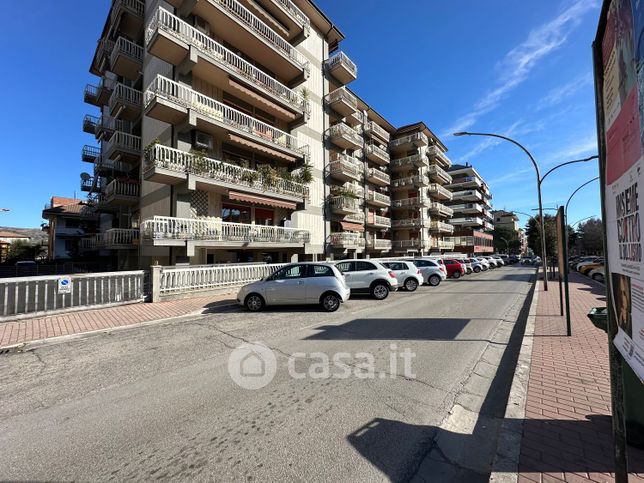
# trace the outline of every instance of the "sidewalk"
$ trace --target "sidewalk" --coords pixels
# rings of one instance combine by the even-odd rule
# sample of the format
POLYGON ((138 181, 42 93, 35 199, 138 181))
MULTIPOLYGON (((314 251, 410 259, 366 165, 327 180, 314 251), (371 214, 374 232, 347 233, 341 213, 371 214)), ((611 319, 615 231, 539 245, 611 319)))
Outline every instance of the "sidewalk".
POLYGON ((55 337, 84 333, 94 331, 133 325, 140 323, 177 317, 203 312, 211 306, 233 298, 229 293, 222 295, 190 298, 156 303, 138 303, 99 309, 91 309, 11 322, 0 323, 0 348, 33 341, 55 337))
MULTIPOLYGON (((593 481, 597 482, 612 481, 613 460, 607 334, 593 326, 586 316, 590 308, 605 305, 604 287, 576 273, 570 275, 572 337, 566 337, 565 317, 560 316, 558 283, 552 281, 549 292, 543 292, 539 283, 538 301, 520 453, 518 482, 570 481, 575 482, 593 481)), ((629 456, 630 481, 644 481, 644 452, 630 448, 629 456)))

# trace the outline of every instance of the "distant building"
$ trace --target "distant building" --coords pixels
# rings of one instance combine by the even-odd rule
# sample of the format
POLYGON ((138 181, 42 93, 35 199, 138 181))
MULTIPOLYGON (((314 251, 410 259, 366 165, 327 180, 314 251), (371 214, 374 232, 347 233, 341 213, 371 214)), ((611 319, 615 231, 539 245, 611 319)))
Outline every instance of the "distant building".
POLYGON ((67 198, 54 196, 42 212, 42 217, 49 221, 48 236, 48 254, 49 260, 61 260, 77 258, 81 253, 81 238, 90 233, 95 233, 97 229, 97 214, 94 208, 88 206, 86 201, 72 198, 67 198))
POLYGON ((513 212, 504 210, 493 210, 492 213, 493 223, 495 227, 504 228, 519 233, 519 219, 517 215, 513 212))
POLYGON ((488 254, 494 252, 493 236, 490 232, 493 228, 490 210, 492 197, 488 186, 476 170, 470 164, 460 165, 455 164, 447 172, 452 178, 452 182, 445 187, 452 192, 452 199, 447 203, 453 213, 449 223, 454 226, 454 235, 448 240, 454 242, 454 251, 459 253, 474 254, 488 254))
POLYGON ((13 242, 18 241, 22 241, 29 242, 31 239, 23 234, 5 230, 0 230, 0 263, 5 261, 10 247, 13 242))

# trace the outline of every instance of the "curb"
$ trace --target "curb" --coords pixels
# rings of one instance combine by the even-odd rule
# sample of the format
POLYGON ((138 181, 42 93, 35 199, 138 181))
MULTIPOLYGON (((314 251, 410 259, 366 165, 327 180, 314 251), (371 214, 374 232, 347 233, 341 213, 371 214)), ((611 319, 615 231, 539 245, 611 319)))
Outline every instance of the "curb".
POLYGON ((493 482, 514 483, 518 481, 518 471, 524 419, 533 343, 538 300, 540 291, 538 286, 539 280, 535 280, 534 296, 530 308, 522 344, 514 374, 512 385, 505 411, 504 418, 499 432, 497 448, 489 481, 493 482))

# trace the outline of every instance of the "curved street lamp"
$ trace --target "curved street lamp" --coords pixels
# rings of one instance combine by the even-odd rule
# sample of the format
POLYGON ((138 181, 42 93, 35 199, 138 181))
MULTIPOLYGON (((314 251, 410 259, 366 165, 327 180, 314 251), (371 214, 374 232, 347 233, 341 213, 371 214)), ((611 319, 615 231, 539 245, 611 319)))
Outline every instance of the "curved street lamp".
POLYGON ((594 218, 597 218, 597 215, 591 215, 591 216, 583 218, 577 221, 571 225, 569 225, 573 228, 578 224, 581 222, 594 218))
POLYGON ((567 213, 568 207, 572 199, 578 191, 579 191, 584 187, 593 182, 599 179, 599 177, 595 177, 579 186, 570 196, 567 201, 565 205, 564 213, 564 217, 567 223, 568 216, 567 213))
POLYGON ((535 170, 537 181, 538 201, 540 218, 541 232, 541 239, 542 259, 545 261, 542 263, 543 273, 543 290, 548 291, 547 277, 546 258, 546 249, 545 228, 542 205, 541 182, 541 177, 539 167, 536 161, 530 152, 520 143, 506 136, 490 133, 456 132, 453 136, 480 136, 498 138, 509 142, 520 148, 528 157, 532 163, 535 170))

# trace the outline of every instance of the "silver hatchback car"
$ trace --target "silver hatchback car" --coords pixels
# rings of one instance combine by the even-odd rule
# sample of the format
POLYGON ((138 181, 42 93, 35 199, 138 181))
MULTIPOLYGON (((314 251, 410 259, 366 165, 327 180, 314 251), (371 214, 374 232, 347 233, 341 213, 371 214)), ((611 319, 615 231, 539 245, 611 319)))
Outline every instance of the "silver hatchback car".
POLYGON ((319 304, 325 311, 332 312, 337 310, 341 304, 349 299, 350 291, 341 272, 333 264, 317 262, 290 264, 259 281, 243 286, 237 296, 237 302, 251 311, 260 311, 264 306, 281 305, 319 304))

